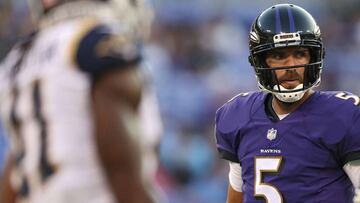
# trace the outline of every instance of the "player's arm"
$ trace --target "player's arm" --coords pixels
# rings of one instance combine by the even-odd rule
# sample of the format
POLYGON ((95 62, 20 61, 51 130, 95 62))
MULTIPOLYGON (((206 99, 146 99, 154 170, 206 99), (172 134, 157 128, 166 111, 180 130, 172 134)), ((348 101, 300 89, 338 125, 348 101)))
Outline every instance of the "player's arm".
POLYGON ((76 58, 79 66, 83 71, 88 72, 93 81, 92 88, 92 108, 94 117, 95 131, 95 138, 98 150, 98 154, 106 177, 110 187, 118 202, 145 203, 149 203, 153 202, 150 197, 142 180, 141 173, 140 159, 139 132, 137 112, 142 90, 142 80, 139 73, 138 65, 140 57, 134 45, 125 38, 118 33, 114 33, 109 27, 105 26, 99 25, 86 34, 83 38, 78 47, 76 58))
POLYGON ((9 203, 15 203, 16 196, 15 192, 11 186, 10 183, 10 175, 13 161, 12 161, 10 157, 9 157, 6 163, 5 167, 4 172, 0 179, 0 202, 9 203))
POLYGON ((117 198, 118 202, 124 202, 143 203, 152 202, 145 188, 141 175, 139 144, 136 138, 138 131, 137 108, 140 98, 141 85, 136 71, 132 68, 112 71, 103 76, 95 83, 93 91, 93 109, 95 117, 96 131, 96 138, 99 155, 109 182, 117 198))
POLYGON ((241 203, 243 202, 242 187, 243 183, 241 175, 241 167, 239 163, 231 162, 229 163, 230 167, 229 178, 229 183, 227 199, 227 203, 241 203))
POLYGON ((239 192, 233 189, 231 185, 229 185, 228 190, 227 199, 227 203, 242 203, 243 201, 243 197, 242 192, 239 192))
POLYGON ((239 203, 243 202, 242 187, 243 183, 241 173, 242 175, 241 168, 236 151, 237 151, 236 143, 238 143, 237 131, 236 126, 229 126, 227 120, 232 120, 228 118, 227 112, 231 112, 231 100, 221 108, 217 110, 215 117, 215 138, 218 152, 221 158, 229 161, 230 170, 229 175, 229 182, 227 199, 227 203, 239 203))

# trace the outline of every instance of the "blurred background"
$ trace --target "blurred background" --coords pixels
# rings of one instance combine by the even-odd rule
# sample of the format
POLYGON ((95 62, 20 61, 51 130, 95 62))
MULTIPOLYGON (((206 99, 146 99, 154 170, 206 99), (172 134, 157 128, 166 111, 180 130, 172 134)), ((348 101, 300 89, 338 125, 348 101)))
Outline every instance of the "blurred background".
MULTIPOLYGON (((145 48, 145 57, 149 67, 160 108, 163 124, 163 129, 159 146, 159 157, 160 165, 157 175, 157 180, 162 189, 165 202, 174 203, 216 203, 225 202, 228 180, 227 176, 228 170, 227 162, 219 159, 214 144, 213 132, 215 111, 225 102, 239 93, 257 89, 255 77, 252 69, 247 60, 248 54, 248 34, 252 21, 263 10, 277 3, 294 3, 306 9, 315 17, 322 31, 326 53, 322 82, 320 89, 327 90, 344 90, 360 95, 360 0, 306 0, 296 1, 254 0, 250 1, 238 0, 152 0, 156 15, 151 40, 145 48)), ((31 24, 27 9, 26 0, 0 0, 0 59, 2 59, 14 41, 31 30, 31 24)), ((0 133, 0 151, 3 156, 6 146, 3 133, 0 133)), ((1 155, 0 161, 4 160, 1 155)))

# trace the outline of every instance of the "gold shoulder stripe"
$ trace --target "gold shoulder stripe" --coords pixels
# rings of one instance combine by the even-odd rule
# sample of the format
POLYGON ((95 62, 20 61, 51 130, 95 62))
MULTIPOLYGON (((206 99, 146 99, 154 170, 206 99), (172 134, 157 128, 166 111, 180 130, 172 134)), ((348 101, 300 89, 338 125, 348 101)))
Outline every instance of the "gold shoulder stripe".
POLYGON ((88 18, 83 19, 79 26, 79 31, 75 34, 71 40, 69 47, 69 61, 77 67, 78 67, 78 64, 76 58, 77 51, 79 47, 81 41, 86 34, 92 29, 99 24, 96 18, 92 17, 88 17, 88 18))

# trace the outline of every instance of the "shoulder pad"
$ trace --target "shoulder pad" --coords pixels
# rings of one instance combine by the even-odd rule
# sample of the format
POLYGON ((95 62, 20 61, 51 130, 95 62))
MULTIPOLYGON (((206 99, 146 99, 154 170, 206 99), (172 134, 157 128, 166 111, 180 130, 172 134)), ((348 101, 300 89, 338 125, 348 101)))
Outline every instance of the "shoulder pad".
POLYGON ((110 69, 129 67, 138 63, 141 61, 140 50, 139 43, 122 33, 113 30, 109 25, 100 24, 95 26, 82 37, 78 45, 75 56, 76 61, 80 69, 93 75, 97 75, 110 69))
POLYGON ((328 133, 322 133, 324 142, 329 143, 335 143, 342 139, 342 137, 348 133, 350 128, 357 127, 360 125, 353 123, 359 123, 360 115, 360 106, 355 105, 359 97, 347 92, 323 91, 314 95, 313 101, 306 108, 302 109, 307 115, 305 120, 303 121, 307 123, 309 129, 318 132, 325 131, 328 133), (314 123, 321 123, 321 125, 314 125, 314 123), (333 135, 337 131, 336 135, 333 135), (332 136, 329 136, 330 133, 332 136))
POLYGON ((261 92, 251 92, 247 93, 242 93, 234 97, 216 111, 216 124, 218 130, 224 133, 228 133, 236 131, 250 121, 252 112, 255 106, 258 106, 262 101, 256 98, 265 94, 261 92))
POLYGON ((338 98, 344 100, 344 103, 348 103, 348 104, 352 103, 353 105, 358 106, 360 105, 360 100, 359 96, 353 94, 349 92, 343 91, 341 92, 334 92, 336 98, 338 98))
POLYGON ((352 114, 353 112, 360 111, 360 98, 357 96, 353 94, 348 92, 334 91, 324 91, 319 93, 316 99, 315 105, 311 106, 311 107, 310 111, 314 113, 322 114, 336 110, 340 114, 331 115, 334 116, 346 116, 352 114), (318 108, 319 105, 321 105, 321 108, 318 108))
POLYGON ((255 103, 260 100, 256 99, 260 93, 246 93, 244 94, 239 94, 224 105, 216 112, 216 116, 215 135, 216 140, 217 148, 221 157, 225 159, 229 160, 233 162, 239 162, 237 155, 237 151, 239 144, 240 138, 239 133, 241 130, 242 126, 246 125, 250 120, 251 111, 255 103))

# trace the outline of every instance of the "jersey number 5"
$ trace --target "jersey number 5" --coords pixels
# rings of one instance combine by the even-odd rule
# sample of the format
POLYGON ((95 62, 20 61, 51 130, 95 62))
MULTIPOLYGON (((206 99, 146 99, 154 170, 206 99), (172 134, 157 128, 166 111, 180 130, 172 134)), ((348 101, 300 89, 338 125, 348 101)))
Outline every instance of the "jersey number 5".
POLYGON ((267 172, 270 173, 274 173, 279 172, 279 169, 282 161, 282 157, 255 157, 255 170, 254 191, 254 196, 257 197, 261 197, 265 199, 267 203, 279 203, 283 202, 283 199, 281 194, 278 189, 274 186, 268 183, 263 182, 263 173, 267 172))
POLYGON ((354 101, 354 105, 358 106, 360 103, 360 98, 358 96, 345 93, 346 92, 342 92, 338 93, 335 95, 336 97, 344 100, 353 99, 354 101))

